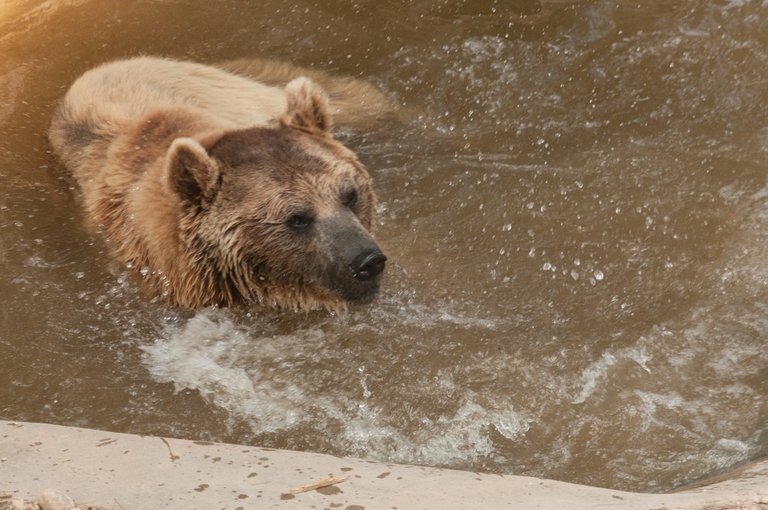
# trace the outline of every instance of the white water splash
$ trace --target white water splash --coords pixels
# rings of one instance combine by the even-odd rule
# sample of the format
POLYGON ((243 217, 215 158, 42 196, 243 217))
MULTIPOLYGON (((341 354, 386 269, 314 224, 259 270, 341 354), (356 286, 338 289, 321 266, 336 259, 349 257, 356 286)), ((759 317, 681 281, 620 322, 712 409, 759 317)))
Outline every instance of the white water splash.
MULTIPOLYGON (((418 429, 406 431, 374 403, 375 390, 368 385, 369 371, 364 367, 349 367, 349 377, 360 383, 352 390, 341 388, 337 391, 318 392, 315 380, 302 376, 292 364, 308 357, 321 363, 324 357, 335 367, 338 363, 338 347, 333 336, 316 329, 299 330, 289 335, 251 336, 222 312, 205 311, 198 314, 181 326, 169 327, 154 344, 142 347, 145 365, 156 381, 173 383, 176 390, 197 390, 204 399, 229 412, 233 418, 246 421, 256 434, 280 431, 290 435, 292 429, 309 427, 328 437, 332 451, 382 460, 439 465, 471 462, 494 454, 495 446, 489 433, 494 429, 505 438, 512 439, 526 432, 531 424, 508 405, 498 408, 478 403, 478 397, 471 391, 459 392, 460 405, 455 411, 447 411, 437 418, 422 417, 418 429)), ((450 314, 439 314, 435 320, 464 321, 450 314)), ((444 380, 443 387, 450 389, 452 381, 444 380)))

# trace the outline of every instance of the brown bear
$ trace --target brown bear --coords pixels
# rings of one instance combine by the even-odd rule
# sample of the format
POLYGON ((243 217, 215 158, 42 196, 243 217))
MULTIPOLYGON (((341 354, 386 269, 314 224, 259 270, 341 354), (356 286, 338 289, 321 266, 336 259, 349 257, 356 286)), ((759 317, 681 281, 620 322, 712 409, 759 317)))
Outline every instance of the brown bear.
POLYGON ((180 306, 195 308, 212 305, 259 304, 298 310, 343 309, 347 302, 367 301, 376 294, 386 258, 370 234, 376 203, 369 175, 354 153, 331 136, 331 110, 346 121, 367 121, 390 109, 387 99, 376 89, 365 82, 313 72, 312 79, 299 76, 301 69, 267 60, 239 61, 223 66, 233 70, 159 58, 141 57, 102 65, 84 74, 72 85, 55 114, 48 134, 53 148, 79 184, 88 220, 106 235, 114 255, 141 278, 150 292, 180 306), (319 84, 327 84, 331 100, 319 84))

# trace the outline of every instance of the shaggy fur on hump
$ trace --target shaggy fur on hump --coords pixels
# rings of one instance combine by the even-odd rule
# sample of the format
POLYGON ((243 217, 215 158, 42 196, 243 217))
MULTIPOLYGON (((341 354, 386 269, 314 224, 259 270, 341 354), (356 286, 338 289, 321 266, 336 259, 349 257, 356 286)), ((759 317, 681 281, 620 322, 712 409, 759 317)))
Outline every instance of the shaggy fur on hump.
MULTIPOLYGON (((363 117, 364 122, 372 111, 391 112, 389 102, 372 86, 353 80, 317 75, 332 84, 332 95, 338 98, 332 107, 325 91, 307 77, 295 78, 297 68, 257 60, 249 68, 262 82, 203 65, 146 57, 106 64, 83 75, 68 92, 54 116, 49 133, 54 151, 71 171, 80 188, 90 224, 105 232, 115 256, 127 264, 144 282, 148 291, 176 304, 192 308, 254 302, 300 310, 322 308, 341 310, 344 302, 299 273, 290 275, 290 286, 259 274, 253 260, 245 257, 237 234, 240 224, 217 225, 217 231, 202 219, 212 211, 213 199, 231 177, 226 168, 207 153, 227 134, 262 127, 288 136, 307 153, 323 154, 325 168, 344 167, 350 178, 370 189, 370 177, 354 155, 330 136, 332 109, 348 122, 355 115, 348 109, 370 104, 363 117)), ((375 198, 369 190, 361 221, 367 229, 372 224, 375 198)), ((246 75, 248 70, 241 62, 239 71, 246 75)))

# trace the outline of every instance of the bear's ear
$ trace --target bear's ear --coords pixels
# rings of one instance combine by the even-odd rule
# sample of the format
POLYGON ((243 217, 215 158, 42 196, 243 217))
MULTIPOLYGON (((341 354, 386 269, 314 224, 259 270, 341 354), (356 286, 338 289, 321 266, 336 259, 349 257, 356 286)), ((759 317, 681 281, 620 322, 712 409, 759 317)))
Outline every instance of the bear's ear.
POLYGON ((221 184, 221 173, 218 163, 211 158, 202 144, 191 138, 178 138, 171 144, 166 157, 166 178, 172 190, 176 192, 182 199, 193 205, 204 206, 211 203, 215 197, 221 184))
POLYGON ((283 125, 318 134, 326 134, 330 132, 331 126, 331 116, 329 112, 329 102, 325 91, 318 85, 306 77, 301 77, 293 80, 286 85, 287 107, 286 113, 280 118, 283 125))

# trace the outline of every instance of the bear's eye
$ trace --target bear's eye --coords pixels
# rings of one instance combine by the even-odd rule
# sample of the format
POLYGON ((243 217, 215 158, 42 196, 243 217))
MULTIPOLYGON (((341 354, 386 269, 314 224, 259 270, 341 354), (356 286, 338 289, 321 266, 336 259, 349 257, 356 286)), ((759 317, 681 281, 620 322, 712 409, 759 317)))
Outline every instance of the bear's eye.
POLYGON ((309 228, 313 223, 314 219, 310 214, 306 213, 298 213, 289 217, 286 223, 289 227, 295 230, 305 230, 309 228))
POLYGON ((358 200, 358 195, 356 190, 353 189, 343 192, 341 198, 342 203, 345 207, 352 208, 357 204, 358 200))

